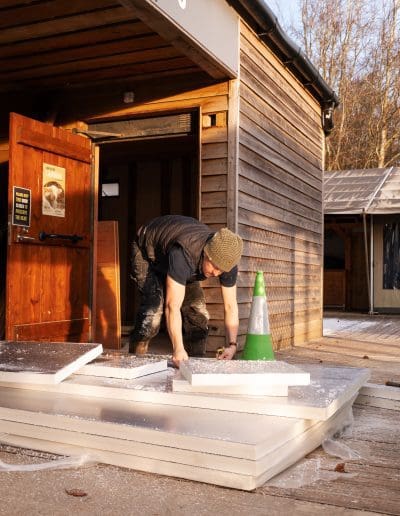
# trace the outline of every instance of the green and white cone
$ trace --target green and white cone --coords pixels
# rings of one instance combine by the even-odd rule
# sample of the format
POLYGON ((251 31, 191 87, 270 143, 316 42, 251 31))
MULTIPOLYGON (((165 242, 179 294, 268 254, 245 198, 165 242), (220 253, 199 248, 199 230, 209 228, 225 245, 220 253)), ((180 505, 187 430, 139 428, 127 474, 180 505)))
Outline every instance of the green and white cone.
POLYGON ((249 324, 245 344, 241 358, 244 360, 275 360, 270 332, 269 323, 268 310, 265 289, 263 272, 257 271, 253 292, 253 299, 249 319, 249 324))

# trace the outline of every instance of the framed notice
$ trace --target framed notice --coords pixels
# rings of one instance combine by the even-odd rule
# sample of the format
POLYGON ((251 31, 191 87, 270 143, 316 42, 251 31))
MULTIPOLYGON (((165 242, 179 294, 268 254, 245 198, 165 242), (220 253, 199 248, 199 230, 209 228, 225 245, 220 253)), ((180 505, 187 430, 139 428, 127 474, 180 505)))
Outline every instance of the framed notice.
POLYGON ((65 168, 59 167, 51 164, 43 163, 42 188, 42 214, 45 215, 59 217, 65 217, 65 168))
POLYGON ((13 193, 12 216, 12 224, 17 226, 30 227, 31 213, 31 191, 32 190, 16 186, 13 186, 13 193))

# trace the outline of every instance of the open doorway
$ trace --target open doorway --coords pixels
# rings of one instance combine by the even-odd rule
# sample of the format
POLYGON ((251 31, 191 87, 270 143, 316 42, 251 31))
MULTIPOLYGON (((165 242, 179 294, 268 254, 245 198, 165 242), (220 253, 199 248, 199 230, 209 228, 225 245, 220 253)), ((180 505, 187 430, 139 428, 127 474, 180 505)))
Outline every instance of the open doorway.
POLYGON ((0 340, 5 339, 5 319, 6 297, 6 269, 7 247, 8 225, 8 202, 7 198, 8 194, 8 163, 2 163, 0 166, 0 340))
MULTIPOLYGON (((365 236, 362 218, 358 215, 326 215, 325 220, 324 251, 324 291, 323 295, 324 309, 338 309, 348 311, 367 312, 369 307, 368 284, 365 250, 365 236)), ((368 230, 367 238, 369 242, 370 234, 368 230)))
POLYGON ((324 241, 324 285, 323 298, 324 308, 333 308, 346 309, 346 282, 345 239, 342 233, 329 228, 325 230, 324 241))
POLYGON ((88 129, 100 132, 115 131, 119 136, 99 143, 99 194, 98 217, 99 221, 116 221, 118 226, 120 278, 120 312, 122 332, 125 337, 133 326, 137 305, 137 295, 136 288, 130 277, 130 247, 138 228, 153 218, 164 214, 180 214, 199 218, 199 137, 197 113, 182 114, 135 119, 127 121, 107 122, 107 126, 97 123, 95 127, 91 124, 88 129), (128 138, 126 130, 126 123, 130 123, 128 138))

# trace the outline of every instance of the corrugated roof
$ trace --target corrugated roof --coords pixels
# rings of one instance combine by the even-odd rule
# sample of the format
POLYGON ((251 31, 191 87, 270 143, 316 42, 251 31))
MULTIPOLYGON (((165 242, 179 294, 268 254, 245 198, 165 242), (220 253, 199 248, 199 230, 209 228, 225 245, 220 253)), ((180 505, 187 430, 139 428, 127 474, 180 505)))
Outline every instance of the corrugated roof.
POLYGON ((324 214, 359 214, 363 212, 373 214, 383 214, 400 213, 400 168, 396 167, 388 168, 362 169, 332 171, 326 171, 324 174, 324 214))

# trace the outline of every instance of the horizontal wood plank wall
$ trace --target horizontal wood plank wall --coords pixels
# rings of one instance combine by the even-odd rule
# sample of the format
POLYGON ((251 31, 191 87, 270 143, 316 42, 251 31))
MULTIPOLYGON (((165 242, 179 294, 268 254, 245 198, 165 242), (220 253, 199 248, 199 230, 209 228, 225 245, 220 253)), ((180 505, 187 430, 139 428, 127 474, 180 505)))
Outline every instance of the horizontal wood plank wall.
MULTIPOLYGON (((215 230, 228 225, 227 212, 228 130, 227 131, 229 83, 223 82, 214 85, 188 91, 184 93, 165 97, 161 96, 158 100, 141 103, 108 113, 106 116, 124 116, 168 112, 200 108, 201 118, 201 147, 200 210, 199 219, 215 230), (208 115, 214 115, 212 124, 210 127, 208 115)), ((224 332, 222 299, 220 294, 214 294, 219 283, 214 280, 208 280, 203 284, 207 301, 207 308, 210 314, 210 335, 207 346, 209 351, 213 351, 225 342, 224 332)), ((100 117, 104 119, 104 112, 100 117)))
POLYGON ((241 320, 241 332, 245 334, 256 270, 263 270, 265 278, 272 336, 275 349, 291 346, 319 336, 322 332, 321 273, 323 245, 322 234, 322 177, 323 133, 321 127, 321 109, 316 101, 245 24, 241 25, 241 46, 239 138, 238 230, 244 240, 244 249, 239 282, 239 296, 241 320))

